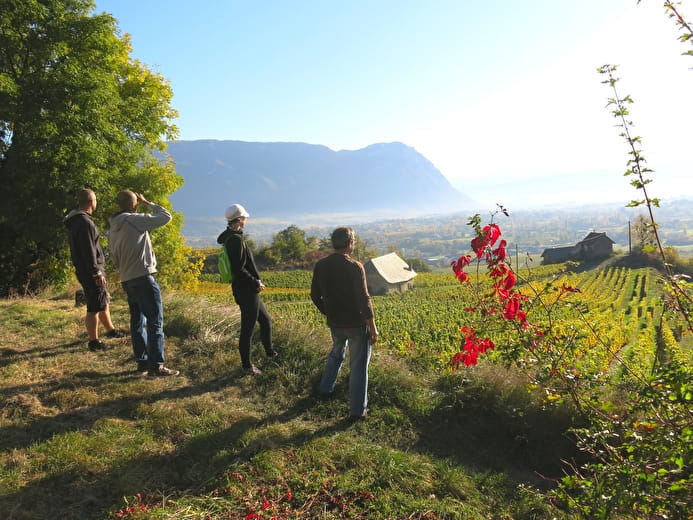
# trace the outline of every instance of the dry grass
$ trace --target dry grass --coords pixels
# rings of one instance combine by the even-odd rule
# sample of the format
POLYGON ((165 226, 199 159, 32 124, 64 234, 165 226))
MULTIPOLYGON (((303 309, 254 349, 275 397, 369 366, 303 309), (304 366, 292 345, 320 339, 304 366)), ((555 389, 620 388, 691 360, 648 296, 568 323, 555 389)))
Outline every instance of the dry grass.
MULTIPOLYGON (((489 474, 503 474, 502 450, 511 449, 513 473, 518 474, 521 447, 511 438, 519 432, 530 435, 531 425, 507 429, 501 424, 510 417, 502 407, 483 411, 483 405, 493 402, 494 384, 467 387, 453 376, 411 374, 404 363, 375 349, 371 381, 371 413, 366 421, 353 424, 348 419, 346 380, 340 379, 334 400, 320 401, 313 392, 329 341, 328 330, 279 319, 275 336, 283 351, 279 364, 265 360, 260 347, 255 350, 257 364, 265 371, 260 377, 242 377, 236 346, 238 309, 227 304, 211 304, 199 295, 165 293, 167 364, 182 371, 181 377, 154 379, 137 377, 128 339, 106 340, 116 347, 108 352, 89 353, 83 328, 84 307, 74 307, 71 290, 30 299, 0 300, 0 395, 0 516, 3 520, 111 518, 244 518, 252 512, 265 518, 551 518, 556 516, 533 498, 517 495, 513 478, 488 479, 489 474), (463 394, 476 399, 477 424, 471 428, 463 394), (480 451, 469 443, 472 435, 497 430, 480 451), (493 457, 485 463, 474 451, 493 457)), ((122 297, 115 289, 112 313, 116 326, 127 327, 127 310, 122 297)))

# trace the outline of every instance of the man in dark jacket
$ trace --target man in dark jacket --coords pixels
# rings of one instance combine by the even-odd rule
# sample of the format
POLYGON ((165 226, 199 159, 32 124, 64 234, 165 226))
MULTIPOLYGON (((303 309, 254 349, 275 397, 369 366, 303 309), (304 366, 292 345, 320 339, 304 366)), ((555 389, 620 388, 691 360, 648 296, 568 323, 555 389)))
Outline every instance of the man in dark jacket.
POLYGON ((311 284, 311 299, 320 312, 326 316, 333 342, 320 383, 319 390, 322 394, 329 394, 333 392, 338 373, 345 358, 345 348, 349 346, 350 366, 349 384, 350 402, 350 415, 352 419, 364 418, 367 412, 368 369, 371 353, 371 346, 377 341, 378 333, 362 264, 349 256, 354 251, 355 237, 353 230, 347 227, 341 227, 334 230, 330 238, 335 252, 316 263, 311 284))
POLYGON ((86 328, 89 341, 88 346, 91 351, 106 350, 112 347, 98 340, 98 326, 99 322, 106 328, 106 337, 119 338, 125 335, 113 326, 109 308, 110 297, 107 288, 104 265, 104 254, 99 241, 99 233, 93 221, 91 216, 97 205, 96 197, 93 191, 89 189, 82 189, 77 193, 78 209, 73 210, 65 217, 63 221, 67 229, 72 262, 75 268, 77 278, 83 289, 86 301, 86 328))

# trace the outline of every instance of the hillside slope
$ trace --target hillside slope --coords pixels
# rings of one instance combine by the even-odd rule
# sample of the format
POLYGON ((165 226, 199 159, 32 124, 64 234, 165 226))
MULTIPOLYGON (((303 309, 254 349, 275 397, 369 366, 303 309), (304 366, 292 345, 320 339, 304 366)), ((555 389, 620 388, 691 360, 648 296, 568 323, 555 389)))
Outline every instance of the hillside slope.
MULTIPOLYGON (((349 422, 347 382, 342 373, 334 400, 319 400, 311 390, 322 368, 329 337, 326 327, 315 330, 277 316, 276 339, 282 346, 282 357, 277 364, 257 354, 263 375, 243 378, 236 348, 238 309, 185 295, 165 294, 168 365, 182 370, 180 378, 137 377, 128 339, 107 340, 116 347, 108 352, 89 352, 82 337, 84 308, 76 308, 69 296, 0 301, 0 399, 0 517, 16 520, 43 518, 289 518, 364 519, 484 518, 545 519, 560 517, 555 510, 516 490, 517 483, 540 484, 532 471, 537 468, 547 475, 559 455, 545 447, 555 445, 567 425, 538 409, 519 418, 511 412, 525 391, 498 390, 496 384, 508 385, 506 377, 479 383, 450 374, 413 374, 384 348, 375 349, 371 372, 371 412, 365 421, 349 422)), ((115 291, 112 311, 116 325, 128 322, 124 296, 115 291)))

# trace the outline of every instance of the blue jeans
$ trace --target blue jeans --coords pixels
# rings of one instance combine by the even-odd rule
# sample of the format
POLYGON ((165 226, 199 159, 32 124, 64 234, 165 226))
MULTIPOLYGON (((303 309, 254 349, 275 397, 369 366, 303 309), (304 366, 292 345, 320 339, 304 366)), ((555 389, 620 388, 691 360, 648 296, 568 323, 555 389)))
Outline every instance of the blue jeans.
POLYGON ((367 394, 368 384, 368 369, 371 353, 371 348, 367 326, 353 328, 344 328, 330 327, 333 343, 332 348, 327 358, 326 366, 319 387, 321 393, 331 393, 334 389, 337 377, 345 357, 345 351, 348 344, 350 361, 349 387, 350 401, 350 415, 361 416, 367 408, 368 400, 367 394))
POLYGON ((138 363, 148 362, 150 369, 154 369, 164 364, 163 308, 160 289, 155 279, 152 275, 145 276, 122 282, 122 286, 127 295, 130 314, 131 337, 134 355, 138 363))

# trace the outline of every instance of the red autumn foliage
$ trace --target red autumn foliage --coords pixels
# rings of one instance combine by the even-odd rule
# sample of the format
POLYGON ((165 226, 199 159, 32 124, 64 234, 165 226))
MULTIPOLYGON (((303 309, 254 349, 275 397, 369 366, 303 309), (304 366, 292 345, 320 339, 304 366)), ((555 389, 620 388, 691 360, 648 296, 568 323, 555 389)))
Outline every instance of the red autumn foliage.
MULTIPOLYGON (((481 233, 472 239, 471 248, 479 262, 483 257, 487 265, 488 275, 493 282, 495 304, 481 306, 481 316, 501 315, 504 320, 517 321, 522 328, 528 328, 527 314, 522 310, 522 304, 526 297, 515 290, 516 277, 511 267, 507 262, 507 243, 504 239, 499 242, 497 247, 493 249, 501 235, 500 227, 496 224, 489 224, 481 229, 481 233)), ((453 370, 461 365, 470 366, 476 365, 480 355, 495 347, 494 343, 488 338, 478 336, 476 330, 472 327, 462 327, 461 331, 464 336, 462 347, 459 352, 452 357, 451 363, 453 370)), ((472 262, 472 256, 468 254, 460 257, 451 263, 452 269, 460 283, 469 282, 469 275, 463 270, 472 262)), ((471 312, 477 311, 477 306, 469 306, 464 309, 471 312)))

